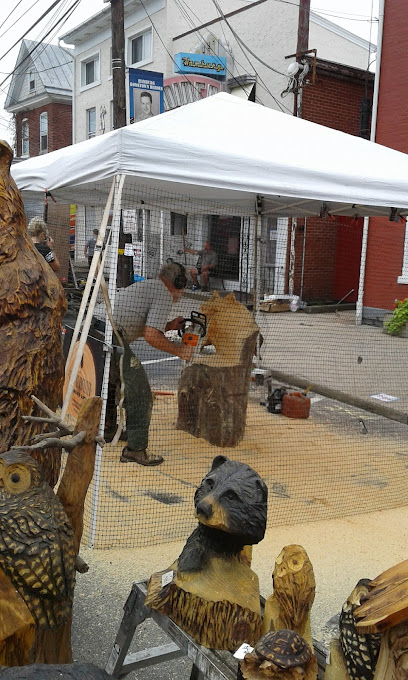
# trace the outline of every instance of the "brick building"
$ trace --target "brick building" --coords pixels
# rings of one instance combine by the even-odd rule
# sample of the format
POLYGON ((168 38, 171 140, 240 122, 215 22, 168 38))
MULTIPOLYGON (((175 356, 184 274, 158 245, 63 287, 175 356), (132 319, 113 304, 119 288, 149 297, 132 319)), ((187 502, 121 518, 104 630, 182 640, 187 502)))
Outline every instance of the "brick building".
MULTIPOLYGON (((6 99, 5 109, 15 117, 15 157, 16 161, 44 154, 72 144, 72 58, 70 51, 57 46, 23 39, 6 99)), ((59 276, 63 279, 68 276, 69 254, 69 206, 58 206, 50 200, 48 210, 48 222, 49 230, 55 242, 55 249, 61 264, 61 270, 59 276)), ((26 202, 25 206, 27 221, 37 214, 43 215, 44 203, 26 202)))
MULTIPOLYGON (((408 82, 408 63, 404 56, 406 52, 406 34, 408 27, 408 18, 405 0, 381 0, 380 7, 379 41, 382 36, 382 44, 378 88, 378 102, 375 141, 380 144, 408 154, 408 113, 401 97, 401 88, 408 82)), ((408 295, 408 227, 404 219, 390 220, 383 218, 371 218, 369 223, 364 284, 363 311, 363 321, 371 323, 381 323, 385 311, 391 310, 395 299, 405 299, 408 295)))
MULTIPOLYGON (((295 263, 294 268, 294 293, 299 295, 308 302, 323 301, 339 301, 346 295, 346 302, 353 302, 357 300, 363 225, 363 218, 333 217, 327 215, 321 218, 312 217, 298 222, 294 238, 295 263)), ((317 59, 315 83, 307 85, 303 88, 301 105, 301 116, 305 119, 349 134, 369 138, 370 116, 373 92, 374 74, 368 71, 324 60, 317 59)))

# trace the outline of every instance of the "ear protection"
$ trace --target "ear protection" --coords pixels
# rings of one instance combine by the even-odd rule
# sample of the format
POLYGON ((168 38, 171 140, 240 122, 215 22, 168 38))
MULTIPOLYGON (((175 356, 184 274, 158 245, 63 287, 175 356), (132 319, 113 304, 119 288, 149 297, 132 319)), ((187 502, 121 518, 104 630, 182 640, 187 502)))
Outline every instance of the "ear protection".
POLYGON ((176 289, 182 289, 186 287, 187 283, 187 278, 185 274, 185 269, 183 265, 179 263, 175 262, 174 262, 180 269, 180 273, 175 277, 174 282, 173 284, 176 289))

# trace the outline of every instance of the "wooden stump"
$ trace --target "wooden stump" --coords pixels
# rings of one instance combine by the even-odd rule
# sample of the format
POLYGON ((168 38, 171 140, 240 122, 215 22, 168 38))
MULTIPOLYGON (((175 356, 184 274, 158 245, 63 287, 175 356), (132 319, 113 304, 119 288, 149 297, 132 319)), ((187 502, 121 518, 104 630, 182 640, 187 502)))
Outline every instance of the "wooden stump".
POLYGON ((259 330, 248 310, 236 300, 233 294, 221 299, 215 291, 212 298, 202 306, 200 311, 206 315, 208 324, 207 342, 214 345, 217 353, 213 356, 199 355, 183 372, 178 385, 178 414, 177 429, 182 429, 197 437, 202 437, 212 444, 221 447, 234 447, 242 440, 245 431, 248 394, 252 364, 259 330))

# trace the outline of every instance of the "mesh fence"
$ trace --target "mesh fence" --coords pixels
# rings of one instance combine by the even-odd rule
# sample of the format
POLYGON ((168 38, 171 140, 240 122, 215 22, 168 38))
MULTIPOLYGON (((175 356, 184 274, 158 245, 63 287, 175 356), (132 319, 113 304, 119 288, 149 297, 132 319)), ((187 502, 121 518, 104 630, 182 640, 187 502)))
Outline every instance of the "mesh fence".
MULTIPOLYGON (((209 201, 202 205, 158 192, 133 192, 124 185, 120 212, 107 222, 105 277, 118 336, 104 335, 110 327, 104 297, 99 290, 88 341, 69 409, 73 417, 82 397, 95 393, 104 396, 104 432, 107 443, 98 453, 93 483, 86 500, 84 542, 98 548, 142 546, 186 537, 196 524, 193 514, 194 491, 218 454, 248 463, 264 478, 269 490, 268 525, 307 522, 405 505, 408 474, 405 415, 407 404, 407 367, 400 357, 407 341, 384 334, 379 326, 355 324, 363 222, 346 218, 294 220, 271 214, 255 217, 209 201), (121 419, 121 383, 125 390, 125 427, 117 445, 110 441, 121 419), (206 314, 207 337, 203 340, 194 313, 206 314), (137 463, 122 461, 136 454, 137 463), (192 362, 183 360, 191 350, 192 362)), ((65 351, 72 336, 94 247, 93 229, 99 229, 105 205, 63 207, 64 221, 50 205, 50 230, 53 223, 56 247, 67 250, 66 287, 69 308, 65 320, 65 351), (62 229, 71 215, 71 232, 62 229)))

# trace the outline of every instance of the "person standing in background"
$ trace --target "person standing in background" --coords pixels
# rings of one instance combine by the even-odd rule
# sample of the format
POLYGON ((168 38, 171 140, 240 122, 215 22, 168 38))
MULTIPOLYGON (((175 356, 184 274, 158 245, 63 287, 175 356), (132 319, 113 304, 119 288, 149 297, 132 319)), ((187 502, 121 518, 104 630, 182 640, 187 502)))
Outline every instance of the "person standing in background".
POLYGON ((54 245, 54 241, 47 233, 47 226, 42 217, 38 216, 32 218, 29 224, 28 229, 29 234, 37 250, 44 258, 48 263, 54 272, 58 273, 60 269, 60 263, 53 249, 54 245))
POLYGON ((84 251, 85 256, 88 258, 88 265, 90 266, 91 264, 95 249, 95 247, 98 235, 98 229, 93 229, 92 235, 85 244, 84 251))

